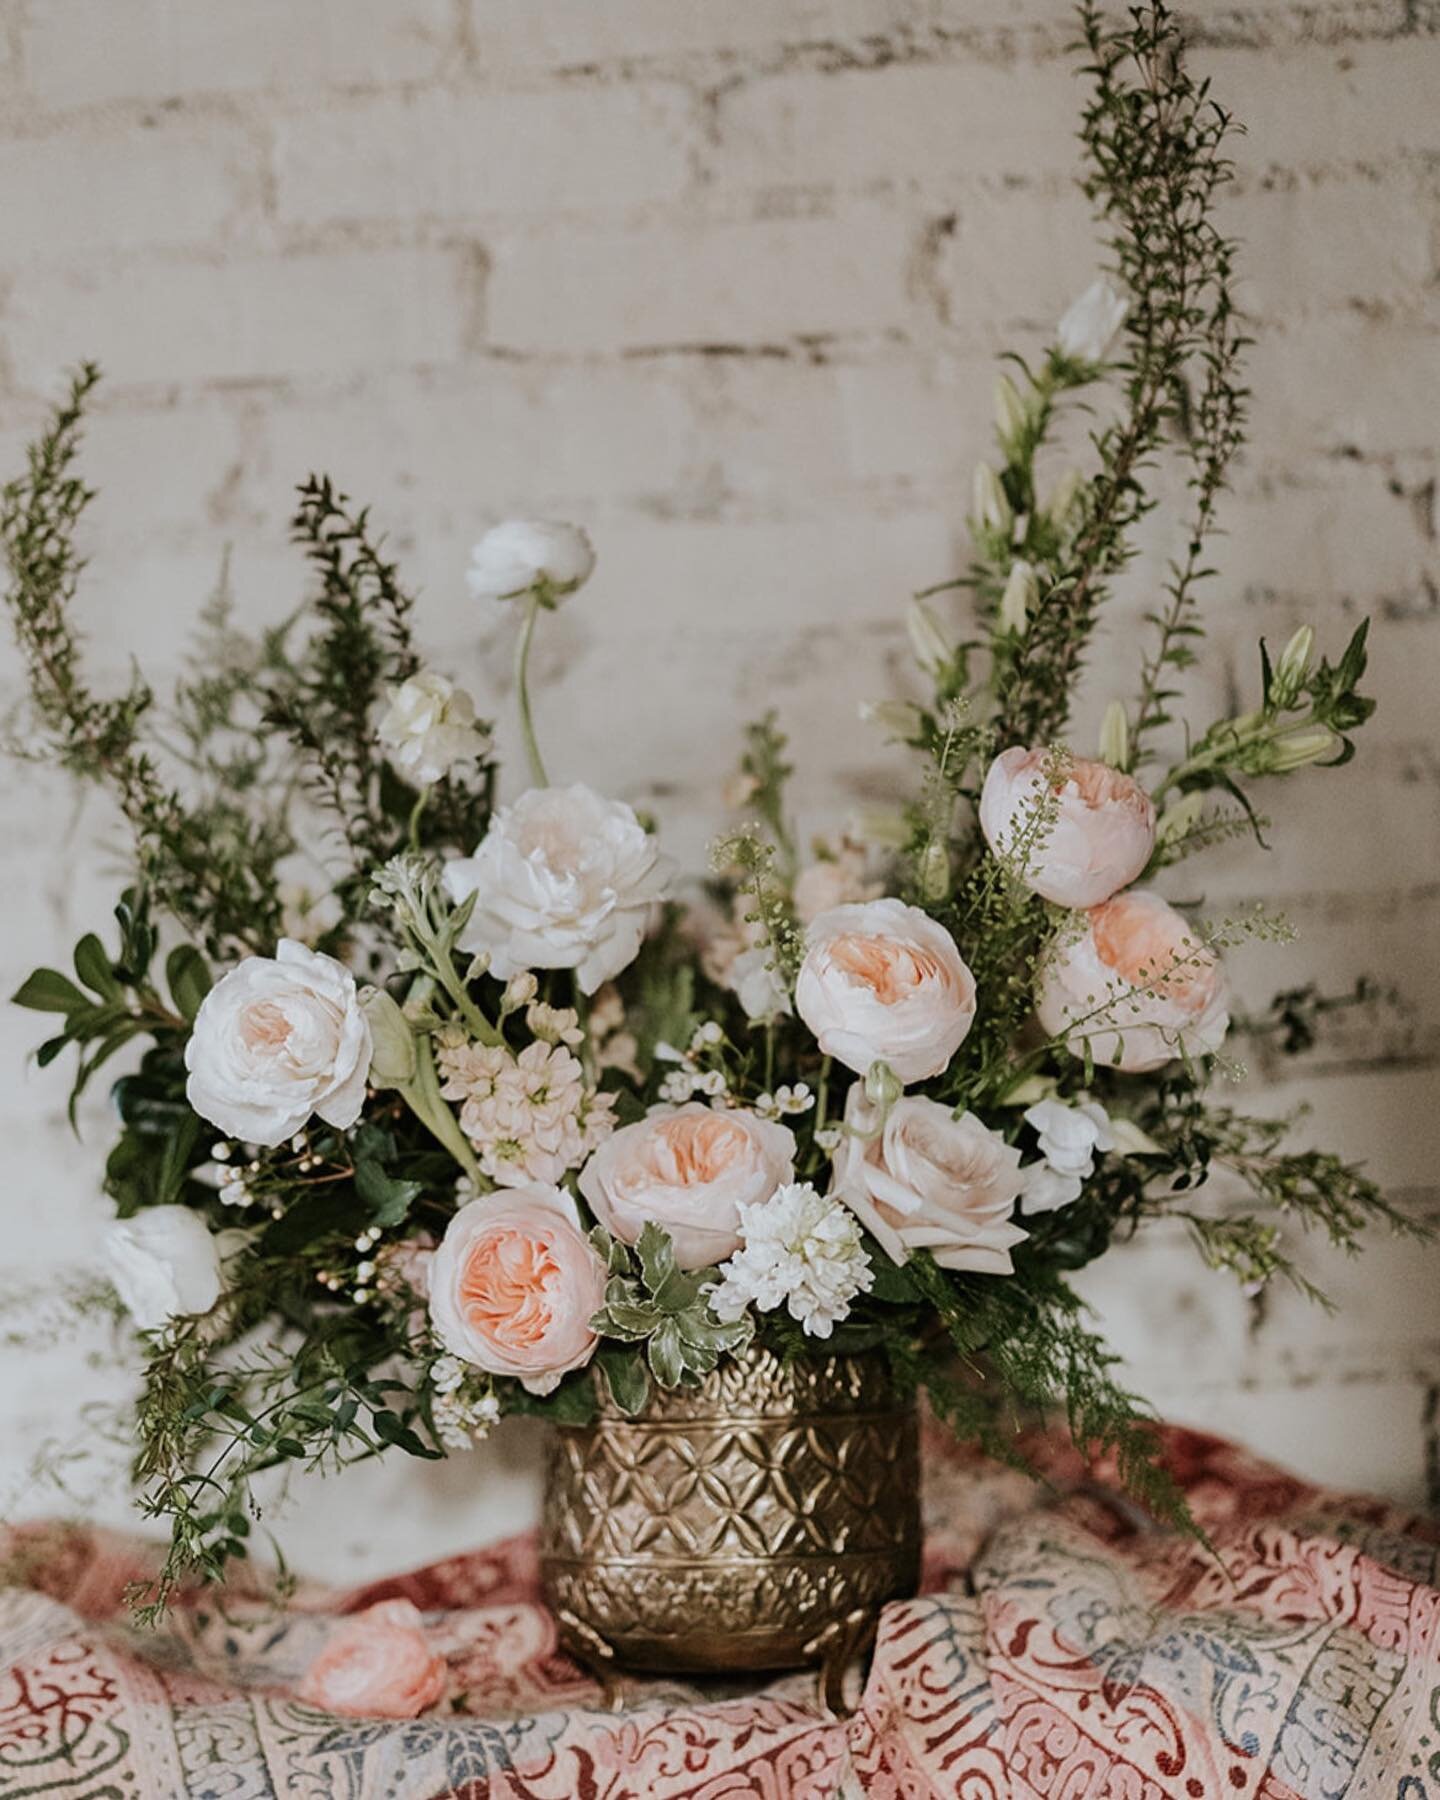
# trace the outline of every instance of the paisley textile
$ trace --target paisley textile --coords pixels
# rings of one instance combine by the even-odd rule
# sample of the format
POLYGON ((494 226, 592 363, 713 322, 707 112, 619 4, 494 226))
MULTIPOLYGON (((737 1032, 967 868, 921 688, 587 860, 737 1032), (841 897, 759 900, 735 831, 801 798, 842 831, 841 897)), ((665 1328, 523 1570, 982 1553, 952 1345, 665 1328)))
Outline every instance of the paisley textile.
POLYGON ((279 1608, 255 1594, 196 1595, 155 1635, 127 1626, 122 1591, 154 1566, 149 1548, 111 1534, 50 1525, 19 1528, 0 1541, 0 1800, 280 1800, 951 1800, 1440 1800, 1440 1530, 1386 1504, 1318 1490, 1210 1437, 1169 1429, 1167 1453, 1215 1552, 1149 1526, 1057 1436, 1035 1447, 1051 1481, 1041 1488, 936 1438, 927 1446, 927 1561, 922 1597, 888 1607, 852 1718, 824 1717, 806 1675, 745 1684, 645 1680, 627 1684, 624 1711, 605 1710, 597 1686, 557 1648, 553 1623, 538 1602, 534 1542, 526 1537, 344 1593, 301 1586, 279 1608), (413 1600, 450 1672, 447 1700, 416 1720, 333 1719, 294 1696, 334 1619, 391 1596, 413 1600))

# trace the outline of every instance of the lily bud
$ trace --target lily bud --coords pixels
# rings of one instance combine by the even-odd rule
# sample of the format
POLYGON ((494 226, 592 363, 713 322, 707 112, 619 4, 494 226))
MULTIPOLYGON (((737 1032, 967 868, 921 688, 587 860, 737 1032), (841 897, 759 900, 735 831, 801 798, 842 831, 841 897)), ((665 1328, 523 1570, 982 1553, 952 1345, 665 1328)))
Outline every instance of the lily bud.
POLYGON ((1293 634, 1274 669, 1271 685, 1270 698, 1273 704, 1282 707, 1292 706, 1302 691, 1309 669, 1314 647, 1314 631, 1309 625, 1304 625, 1293 634))
POLYGON ((1312 726, 1281 734, 1273 740, 1270 755, 1266 763, 1266 772, 1284 774, 1323 760, 1338 753, 1340 746, 1339 738, 1325 726, 1312 726))
POLYGON ((1038 583, 1033 566, 1025 559, 1016 559, 1012 564, 998 610, 998 623, 1002 630, 1021 637, 1025 632, 1031 612, 1038 603, 1039 597, 1038 583))
POLYGON ((975 469, 972 490, 972 511, 975 524, 985 530, 1008 536, 1012 522, 1012 511, 998 477, 986 462, 980 462, 975 469))
POLYGON ((921 601, 917 599, 911 602, 907 612, 906 623, 914 655, 919 666, 929 674, 938 675, 950 662, 953 652, 931 610, 921 601))
POLYGON ((922 726, 923 716, 918 706, 909 701, 863 701, 858 709, 861 721, 878 727, 892 737, 908 741, 918 736, 922 726))
POLYGON ((994 409, 998 438, 1008 453, 1028 429, 1030 420, 1029 409, 1012 379, 1002 372, 996 379, 994 387, 994 409))
POLYGON ((1100 730, 1098 755, 1101 760, 1117 770, 1128 769, 1130 753, 1128 721, 1123 703, 1113 699, 1107 707, 1100 730))
POLYGON ((937 839, 931 839, 919 860, 918 883, 921 899, 928 904, 938 903, 948 896, 951 886, 951 870, 949 853, 944 843, 937 839))
POLYGON ((864 1078, 864 1089, 867 1100, 881 1112, 882 1116, 887 1114, 904 1094, 903 1085, 886 1062, 878 1060, 871 1064, 864 1078))
POLYGON ((376 989, 362 1003, 370 1027, 372 1040, 372 1054, 369 1076, 371 1083, 378 1088, 405 1087, 415 1079, 416 1055, 413 1033, 398 1003, 384 990, 376 989))
POLYGON ((1188 835, 1200 820, 1204 806, 1204 795, 1199 792, 1193 792, 1179 797, 1166 808, 1158 821, 1156 835, 1158 844, 1163 846, 1176 842, 1188 835))
POLYGON ((1045 510, 1048 520, 1056 530, 1063 530, 1069 522, 1085 484, 1084 478, 1078 469, 1071 468, 1063 473, 1058 481, 1045 510))

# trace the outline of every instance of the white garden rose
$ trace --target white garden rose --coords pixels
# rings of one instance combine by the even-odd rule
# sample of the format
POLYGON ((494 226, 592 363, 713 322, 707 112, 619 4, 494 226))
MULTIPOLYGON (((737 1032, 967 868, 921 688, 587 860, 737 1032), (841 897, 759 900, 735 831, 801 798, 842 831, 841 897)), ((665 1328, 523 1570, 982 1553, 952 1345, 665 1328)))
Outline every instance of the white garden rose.
POLYGON ((377 736, 390 752, 390 761, 408 779, 424 787, 439 781, 457 764, 479 758, 486 746, 486 734, 478 723, 472 697, 439 672, 422 671, 388 691, 389 706, 378 725, 377 736))
POLYGON ((221 1290, 219 1246, 201 1217, 179 1205, 165 1205, 141 1210, 130 1218, 114 1222, 106 1233, 103 1249, 108 1272, 119 1297, 141 1330, 157 1329, 176 1316, 207 1313, 219 1298, 221 1290))
POLYGON ((806 936, 807 950, 795 985, 795 1007, 825 1053, 863 1076, 875 1062, 886 1062, 902 1084, 928 1079, 944 1070, 969 1030, 975 1014, 975 983, 949 932, 928 914, 893 897, 832 908, 813 919, 806 936))
POLYGON ((1136 879, 1150 859, 1156 836, 1156 812, 1148 795, 1131 776, 1103 762, 1073 756, 1057 764, 1048 749, 1017 747, 1006 749, 992 761, 983 784, 978 812, 982 831, 992 851, 1013 863, 1015 876, 1030 890, 1059 905, 1079 909, 1097 905, 1136 879), (1052 818, 1040 824, 1040 810, 1045 802, 1047 767, 1052 770, 1052 818))
POLYGON ((856 1083, 847 1100, 844 1135, 834 1161, 834 1188, 895 1263, 903 1264, 914 1250, 928 1249, 941 1267, 991 1274, 1012 1273, 1011 1249, 1027 1236, 1011 1219, 1015 1204, 1025 1185, 1018 1151, 969 1111, 957 1119, 950 1108, 922 1096, 903 1096, 883 1115, 866 1099, 864 1084, 856 1083))
POLYGON ((1075 362, 1096 363, 1104 359, 1129 310, 1129 302, 1101 277, 1095 281, 1070 306, 1060 320, 1057 329, 1057 344, 1063 355, 1075 362))
POLYGON ((586 581, 595 567, 595 552, 585 531, 566 523, 515 519, 493 527, 474 548, 466 582, 472 595, 480 599, 505 599, 527 593, 543 581, 553 597, 571 593, 586 581))
POLYGON ((1229 1025, 1227 985, 1216 952, 1200 942, 1182 915, 1152 891, 1131 889, 1088 911, 1084 935, 1060 940, 1042 968, 1036 1010, 1042 1027, 1053 1036, 1064 1036, 1073 1055, 1082 1056, 1087 1048, 1094 1061, 1128 1072, 1150 1071, 1179 1056, 1197 1057, 1217 1051, 1229 1025))
POLYGON ((1021 1202, 1022 1213, 1033 1214, 1058 1209, 1079 1197, 1085 1180, 1094 1172, 1094 1155, 1117 1148, 1107 1111, 1096 1101, 1079 1101, 1068 1104, 1052 1096, 1034 1103, 1022 1115, 1037 1133, 1041 1161, 1025 1168, 1026 1187, 1021 1202))
POLYGON ((340 962, 290 939, 281 939, 275 958, 251 957, 237 965, 205 997, 186 1048, 187 1098, 195 1111, 229 1135, 246 1142, 274 1147, 295 1134, 315 1114, 341 1130, 353 1125, 362 1111, 372 1050, 371 1028, 358 1000, 355 979, 340 962))
POLYGON ((467 953, 488 953, 490 973, 503 982, 521 970, 575 968, 582 990, 589 995, 621 972, 638 954, 652 907, 667 891, 674 867, 626 803, 604 799, 583 783, 529 790, 510 807, 497 809, 474 856, 449 862, 444 873, 447 890, 458 903, 474 895, 476 903, 458 943, 467 953))

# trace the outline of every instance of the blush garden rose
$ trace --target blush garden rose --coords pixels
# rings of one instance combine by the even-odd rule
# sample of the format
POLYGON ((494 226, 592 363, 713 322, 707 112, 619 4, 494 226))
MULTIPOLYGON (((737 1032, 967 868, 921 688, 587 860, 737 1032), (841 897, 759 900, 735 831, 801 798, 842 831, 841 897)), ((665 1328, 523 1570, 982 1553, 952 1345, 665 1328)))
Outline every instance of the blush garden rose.
POLYGON ((741 1248, 740 1208, 764 1204, 778 1188, 794 1180, 795 1135, 786 1127, 743 1110, 716 1111, 697 1101, 673 1108, 656 1108, 644 1119, 619 1130, 593 1154, 579 1178, 580 1192, 601 1224, 624 1243, 635 1244, 647 1222, 657 1224, 670 1235, 678 1267, 689 1270, 720 1262, 741 1248))
POLYGON ((392 1599, 377 1603, 339 1622, 297 1686, 297 1696, 305 1703, 341 1717, 411 1719, 439 1703, 447 1688, 446 1660, 431 1650, 424 1635, 422 1615, 410 1600, 392 1599))
POLYGON ((353 1125, 361 1114, 372 1050, 371 1027, 360 1005, 354 977, 340 962, 290 939, 281 939, 274 958, 255 956, 240 962, 204 997, 185 1051, 188 1101, 196 1113, 240 1141, 273 1148, 294 1135, 316 1115, 342 1131, 353 1125))
POLYGON ((1182 1055, 1193 1058, 1217 1051, 1229 1026, 1227 985, 1217 955, 1199 940, 1183 916, 1157 894, 1133 889, 1089 911, 1083 935, 1059 942, 1042 970, 1036 1015, 1047 1032, 1065 1039, 1073 1055, 1083 1056, 1087 1047, 1094 1060, 1130 1073, 1151 1071, 1182 1055))
POLYGON ((825 1053, 863 1076, 875 1062, 885 1062, 902 1084, 923 1081, 944 1070, 969 1031, 975 1012, 975 983, 950 933, 927 913, 891 897, 832 908, 814 918, 806 934, 806 953, 796 982, 795 1007, 825 1053))
POLYGON ((563 1190, 536 1183, 471 1200, 454 1215, 429 1266, 429 1312, 436 1334, 453 1356, 493 1375, 515 1377, 534 1395, 551 1393, 566 1373, 589 1362, 598 1341, 589 1321, 604 1303, 607 1269, 585 1236, 574 1201, 563 1190))
POLYGON ((1059 768, 1054 786, 1054 821, 1037 831, 1022 856, 1014 853, 1044 796, 1049 750, 1016 748, 1004 751, 991 763, 982 788, 979 816, 986 842, 997 855, 1014 856, 1015 874, 1030 890, 1057 904, 1072 908, 1088 908, 1108 899, 1138 877, 1150 859, 1156 838, 1156 808, 1136 780, 1103 762, 1071 757, 1059 768))
POLYGON ((638 953, 653 905, 668 892, 673 866, 627 804, 603 798, 581 782, 567 787, 530 789, 512 806, 498 809, 474 855, 446 864, 445 885, 456 902, 474 897, 474 907, 459 946, 467 952, 488 954, 490 972, 502 981, 525 970, 574 968, 583 992, 591 994, 626 968, 638 953))

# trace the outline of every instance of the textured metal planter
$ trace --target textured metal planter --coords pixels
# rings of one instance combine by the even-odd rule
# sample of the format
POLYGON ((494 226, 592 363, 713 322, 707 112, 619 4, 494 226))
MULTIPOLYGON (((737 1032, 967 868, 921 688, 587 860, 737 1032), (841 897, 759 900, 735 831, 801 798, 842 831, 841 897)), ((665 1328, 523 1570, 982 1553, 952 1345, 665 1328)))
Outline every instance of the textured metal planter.
POLYGON ((591 1663, 668 1672, 773 1669, 826 1663, 833 1671, 865 1641, 885 1600, 915 1591, 920 1551, 918 1442, 915 1406, 898 1403, 880 1356, 829 1356, 784 1365, 766 1351, 753 1351, 720 1367, 697 1391, 655 1394, 644 1417, 630 1421, 607 1403, 593 1425, 556 1427, 551 1440, 541 1546, 544 1591, 568 1646, 591 1663))

